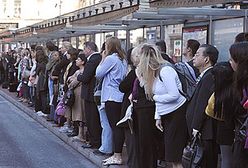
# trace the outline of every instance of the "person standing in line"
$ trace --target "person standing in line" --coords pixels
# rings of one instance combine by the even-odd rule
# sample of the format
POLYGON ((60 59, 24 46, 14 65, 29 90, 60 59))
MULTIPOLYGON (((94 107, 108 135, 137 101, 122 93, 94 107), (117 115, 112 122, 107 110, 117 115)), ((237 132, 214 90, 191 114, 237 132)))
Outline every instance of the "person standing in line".
POLYGON ((160 51, 163 58, 164 59, 172 64, 174 64, 175 63, 170 56, 166 54, 166 48, 167 50, 166 44, 164 40, 161 40, 155 43, 156 47, 157 46, 160 51))
POLYGON ((236 107, 239 105, 234 97, 233 92, 233 71, 229 62, 221 62, 216 64, 213 68, 212 72, 214 77, 214 92, 211 96, 208 102, 208 105, 206 109, 206 114, 211 109, 214 115, 213 118, 216 119, 217 126, 216 141, 220 147, 221 157, 221 168, 232 168, 233 164, 232 165, 233 158, 232 149, 232 145, 234 141, 234 123, 233 118, 236 107), (212 104, 214 108, 211 108, 212 104))
POLYGON ((141 49, 141 53, 140 62, 137 68, 137 75, 141 83, 144 87, 146 95, 149 100, 155 101, 155 105, 156 107, 155 111, 156 127, 164 134, 165 156, 165 161, 169 164, 171 164, 173 168, 177 168, 182 167, 181 162, 183 150, 186 145, 187 139, 187 131, 185 114, 186 108, 186 99, 180 92, 182 89, 181 83, 177 74, 169 62, 163 59, 157 47, 153 45, 144 44, 141 49))
POLYGON ((76 60, 76 66, 79 67, 79 70, 78 70, 71 76, 67 79, 68 89, 69 89, 73 90, 75 98, 75 101, 71 108, 71 114, 72 112, 71 119, 75 128, 78 129, 75 133, 75 135, 73 138, 73 139, 77 139, 84 142, 86 141, 86 137, 84 131, 85 119, 84 100, 81 99, 81 88, 82 90, 81 84, 82 83, 77 80, 77 76, 84 71, 84 67, 87 61, 87 59, 84 54, 79 54, 76 60))
POLYGON ((229 51, 231 56, 230 61, 230 63, 235 73, 234 74, 234 93, 236 93, 237 99, 243 107, 235 114, 235 137, 233 147, 233 156, 234 168, 247 168, 248 166, 248 158, 247 160, 248 152, 248 141, 247 137, 248 133, 247 127, 248 129, 248 122, 247 124, 248 116, 248 109, 247 105, 245 107, 245 102, 247 103, 248 101, 248 42, 238 42, 240 43, 235 43, 230 47, 229 51), (240 130, 243 125, 244 127, 243 131, 244 131, 246 135, 241 136, 240 134, 240 130))
POLYGON ((197 81, 198 81, 195 92, 194 92, 193 96, 189 102, 187 109, 186 116, 188 131, 190 137, 195 136, 199 133, 201 134, 201 139, 203 144, 204 150, 203 161, 202 159, 201 166, 204 168, 216 168, 217 166, 218 157, 216 139, 216 124, 214 120, 206 115, 205 110, 207 106, 208 101, 214 90, 214 79, 212 73, 212 67, 216 64, 218 57, 219 52, 214 46, 206 44, 202 44, 199 48, 193 58, 193 65, 199 70, 200 74, 197 81))
POLYGON ((85 102, 85 110, 86 124, 89 136, 89 143, 85 143, 81 146, 84 148, 99 148, 101 144, 101 133, 102 129, 101 129, 99 113, 97 107, 96 103, 94 101, 94 90, 96 82, 95 72, 97 67, 100 62, 102 57, 101 56, 95 43, 93 42, 87 42, 84 44, 84 48, 83 52, 87 58, 87 62, 85 65, 84 71, 77 76, 77 80, 81 82, 82 82, 81 97, 85 102))
POLYGON ((195 55, 200 45, 200 44, 197 40, 191 39, 190 38, 187 42, 186 47, 184 50, 184 54, 183 52, 184 57, 189 65, 193 68, 196 78, 197 77, 200 75, 199 71, 193 64, 193 58, 195 55))
MULTIPOLYGON (((99 79, 96 83, 97 83, 95 90, 94 97, 95 95, 95 93, 98 92, 98 100, 96 101, 96 105, 97 103, 100 119, 100 121, 102 129, 101 140, 101 144, 100 148, 95 150, 93 153, 96 155, 111 156, 113 152, 113 139, 112 130, 108 121, 105 109, 105 103, 100 101, 99 99, 100 95, 99 94, 99 90, 101 93, 103 79, 99 79)), ((101 56, 106 49, 105 46, 106 43, 104 42, 101 49, 101 56)))
MULTIPOLYGON (((139 47, 134 47, 136 48, 132 48, 127 51, 127 60, 129 67, 129 71, 127 75, 120 84, 119 87, 119 89, 123 94, 124 92, 124 96, 122 104, 121 114, 121 118, 125 117, 127 109, 131 104, 129 99, 128 98, 132 92, 133 84, 134 84, 134 80, 137 78, 135 73, 135 69, 139 62, 139 47)), ((125 133, 125 141, 127 149, 127 153, 128 157, 127 162, 128 167, 131 168, 138 167, 137 162, 137 158, 135 146, 135 142, 134 135, 131 131, 132 128, 130 128, 127 122, 129 121, 126 121, 125 123, 118 127, 122 127, 124 129, 125 133)))
POLYGON ((124 142, 124 129, 116 126, 117 122, 120 120, 121 110, 121 106, 123 99, 124 94, 120 92, 119 87, 120 83, 126 75, 127 71, 127 63, 125 59, 125 53, 121 47, 121 44, 118 38, 112 37, 106 40, 106 49, 102 56, 102 61, 98 66, 96 70, 96 77, 99 79, 103 79, 101 95, 101 102, 105 102, 105 109, 107 116, 109 122, 112 129, 113 135, 114 155, 110 157, 103 161, 103 165, 121 164, 123 163, 122 156, 122 150, 124 142))

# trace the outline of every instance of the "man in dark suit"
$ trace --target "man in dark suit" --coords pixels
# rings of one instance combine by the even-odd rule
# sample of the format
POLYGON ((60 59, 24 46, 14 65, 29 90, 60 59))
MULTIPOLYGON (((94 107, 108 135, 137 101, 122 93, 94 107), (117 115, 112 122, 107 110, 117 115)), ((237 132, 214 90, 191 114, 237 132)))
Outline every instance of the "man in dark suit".
POLYGON ((82 89, 81 98, 85 100, 85 106, 86 124, 88 131, 90 144, 85 144, 81 147, 88 148, 99 148, 101 144, 101 130, 100 119, 98 111, 97 106, 94 101, 93 94, 94 96, 94 89, 96 81, 95 74, 96 69, 102 58, 100 54, 96 51, 98 50, 96 44, 93 42, 87 42, 86 41, 85 46, 83 51, 87 58, 87 62, 85 66, 84 71, 83 73, 78 75, 77 80, 81 82, 82 82, 82 89))
POLYGON ((217 62, 218 56, 218 50, 213 46, 204 44, 199 47, 193 59, 193 63, 195 67, 199 69, 200 75, 198 78, 199 80, 194 94, 188 105, 186 115, 187 124, 190 137, 195 136, 199 131, 203 142, 204 150, 204 154, 202 163, 202 167, 207 168, 217 168, 217 153, 215 139, 215 124, 213 119, 209 117, 205 114, 205 109, 208 103, 208 101, 213 92, 214 88, 214 81, 212 73, 211 73, 213 65, 217 62))

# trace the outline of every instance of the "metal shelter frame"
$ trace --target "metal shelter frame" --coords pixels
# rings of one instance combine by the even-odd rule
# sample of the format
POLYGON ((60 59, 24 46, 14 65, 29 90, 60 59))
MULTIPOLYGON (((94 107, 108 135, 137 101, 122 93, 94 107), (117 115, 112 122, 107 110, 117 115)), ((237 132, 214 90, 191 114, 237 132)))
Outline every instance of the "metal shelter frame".
MULTIPOLYGON (((115 32, 119 30, 127 30, 126 39, 130 39, 128 36, 130 35, 129 31, 138 28, 153 27, 160 26, 161 39, 164 39, 164 26, 167 25, 182 24, 194 22, 208 22, 210 27, 210 35, 213 20, 243 17, 245 22, 244 26, 244 30, 247 31, 247 9, 227 9, 211 8, 211 6, 204 6, 208 5, 237 3, 237 1, 225 0, 152 0, 144 2, 141 0, 108 0, 93 6, 86 7, 51 19, 49 19, 33 25, 13 31, 0 32, 0 38, 4 43, 17 42, 22 42, 29 43, 69 37, 77 37, 83 35, 110 32, 115 32)), ((127 41, 127 48, 131 44, 127 41)), ((210 44, 211 42, 211 36, 210 38, 210 44)))

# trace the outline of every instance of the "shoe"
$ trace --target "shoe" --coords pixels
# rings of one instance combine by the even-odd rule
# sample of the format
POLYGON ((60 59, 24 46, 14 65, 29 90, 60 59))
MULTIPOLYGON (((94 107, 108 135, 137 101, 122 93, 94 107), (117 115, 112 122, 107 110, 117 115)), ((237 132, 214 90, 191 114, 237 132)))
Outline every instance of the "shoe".
POLYGON ((28 107, 34 107, 34 104, 29 104, 28 107))
POLYGON ((69 125, 65 124, 64 126, 59 129, 59 132, 64 133, 69 132, 69 128, 70 130, 69 125))
POLYGON ((78 135, 77 133, 73 131, 74 132, 68 133, 67 132, 67 136, 70 137, 74 137, 78 135))
POLYGON ((85 143, 87 142, 81 137, 80 138, 77 134, 77 136, 72 137, 72 142, 79 141, 85 143))
POLYGON ((46 121, 50 121, 48 122, 53 121, 54 121, 54 120, 47 117, 46 120, 46 121))
POLYGON ((100 156, 111 156, 113 154, 111 153, 106 153, 102 152, 97 149, 98 150, 93 151, 94 154, 100 156))
POLYGON ((92 145, 89 143, 83 143, 82 147, 85 148, 92 148, 92 145))
POLYGON ((103 166, 116 165, 122 165, 123 163, 123 161, 120 157, 119 159, 113 156, 112 156, 107 159, 103 160, 103 166))
POLYGON ((23 99, 22 103, 23 102, 24 103, 28 103, 28 99, 23 99))

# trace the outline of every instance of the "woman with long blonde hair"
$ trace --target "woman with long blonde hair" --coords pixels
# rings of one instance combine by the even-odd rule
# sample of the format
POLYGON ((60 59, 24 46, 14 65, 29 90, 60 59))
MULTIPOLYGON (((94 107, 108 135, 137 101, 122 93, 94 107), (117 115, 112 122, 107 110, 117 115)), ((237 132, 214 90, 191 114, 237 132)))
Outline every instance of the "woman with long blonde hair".
POLYGON ((181 83, 177 74, 172 65, 163 59, 158 49, 155 45, 148 44, 144 44, 141 49, 141 55, 140 62, 137 68, 137 75, 140 81, 140 84, 144 86, 145 93, 148 99, 154 101, 156 106, 155 111, 156 127, 162 132, 164 136, 165 152, 165 161, 171 164, 173 168, 182 167, 181 163, 183 148, 185 147, 187 139, 187 130, 185 114, 186 110, 186 99, 180 92, 182 89, 181 83))
POLYGON ((117 127, 116 124, 120 120, 121 114, 121 107, 124 95, 119 89, 120 82, 123 80, 126 75, 127 71, 127 63, 125 59, 125 53, 121 47, 121 44, 118 38, 114 37, 110 37, 106 42, 106 49, 102 55, 102 61, 98 66, 96 70, 96 78, 100 79, 103 78, 102 88, 101 93, 101 103, 104 104, 107 117, 108 120, 113 133, 114 155, 107 159, 103 161, 103 165, 121 164, 123 163, 121 154, 124 141, 124 132, 123 128, 117 127))

